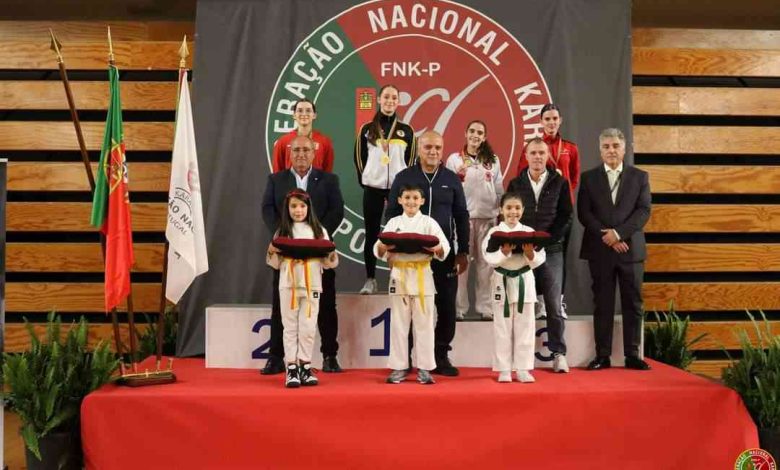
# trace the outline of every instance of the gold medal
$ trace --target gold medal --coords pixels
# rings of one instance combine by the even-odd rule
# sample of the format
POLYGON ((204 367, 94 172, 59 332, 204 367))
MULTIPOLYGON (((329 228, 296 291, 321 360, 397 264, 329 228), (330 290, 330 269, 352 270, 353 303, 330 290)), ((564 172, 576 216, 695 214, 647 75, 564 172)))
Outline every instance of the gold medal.
POLYGON ((381 161, 382 165, 389 165, 390 161, 390 159, 389 155, 385 154, 383 154, 381 158, 381 161))

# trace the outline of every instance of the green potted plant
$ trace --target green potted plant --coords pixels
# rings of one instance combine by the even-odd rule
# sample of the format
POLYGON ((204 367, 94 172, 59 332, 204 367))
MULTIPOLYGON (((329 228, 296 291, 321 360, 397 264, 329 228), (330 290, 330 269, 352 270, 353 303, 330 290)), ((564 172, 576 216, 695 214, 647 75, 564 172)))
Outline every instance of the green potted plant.
POLYGON ((746 331, 742 330, 738 331, 741 347, 742 357, 733 361, 729 367, 725 369, 722 376, 725 384, 739 393, 747 409, 759 430, 760 446, 776 457, 780 457, 780 336, 774 334, 762 310, 760 314, 763 320, 763 328, 750 312, 746 312, 753 325, 756 335, 755 343, 751 341, 746 331))
POLYGON ((32 470, 39 469, 80 469, 82 462, 79 423, 79 414, 82 401, 87 394, 109 381, 119 362, 106 343, 102 342, 91 352, 87 350, 88 322, 82 317, 78 323, 74 323, 63 339, 60 317, 51 312, 48 317, 44 338, 40 340, 27 320, 25 324, 30 336, 31 348, 19 354, 3 353, 2 374, 5 386, 4 399, 8 409, 18 414, 22 423, 21 432, 27 451, 27 468, 32 470))
POLYGON ((681 318, 676 314, 673 301, 669 302, 669 313, 661 312, 660 316, 654 311, 655 322, 645 322, 644 356, 684 370, 696 359, 691 351, 692 346, 703 339, 708 334, 704 333, 688 341, 689 317, 681 318))

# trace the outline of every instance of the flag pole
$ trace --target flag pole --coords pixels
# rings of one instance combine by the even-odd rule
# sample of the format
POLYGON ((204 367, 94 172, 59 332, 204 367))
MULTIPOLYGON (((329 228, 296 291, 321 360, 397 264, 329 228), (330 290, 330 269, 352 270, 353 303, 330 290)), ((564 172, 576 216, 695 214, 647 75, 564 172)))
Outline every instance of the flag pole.
MULTIPOLYGON (((162 357, 164 321, 165 309, 167 305, 166 292, 167 284, 168 256, 170 246, 166 236, 163 258, 163 273, 160 303, 160 308, 157 325, 156 352, 156 363, 159 370, 162 357)), ((186 35, 185 33, 179 51, 180 60, 179 67, 179 78, 177 88, 177 93, 176 108, 178 112, 178 101, 180 94, 180 86, 188 86, 187 81, 186 58, 189 54, 186 41, 186 35)))
MULTIPOLYGON (((76 133, 80 151, 89 183, 91 192, 94 197, 96 185, 94 175, 92 170, 83 135, 67 73, 66 67, 61 52, 62 48, 61 44, 56 37, 50 27, 51 44, 51 48, 57 56, 59 71, 64 86, 69 107, 76 133)), ((121 359, 123 352, 116 310, 114 308, 111 313, 112 319, 116 352, 121 359)), ((100 235, 101 250, 104 262, 106 257, 106 242, 105 235, 101 230, 100 235)), ((120 359, 120 375, 125 375, 124 364, 120 359)))
MULTIPOLYGON (((131 366, 134 373, 137 373, 137 343, 136 332, 133 309, 132 284, 132 281, 131 279, 129 292, 126 300, 128 319, 128 323, 130 350, 130 356, 131 366)), ((110 25, 107 27, 109 50, 109 67, 116 67, 111 34, 110 25)), ((119 334, 118 317, 117 319, 116 308, 112 309, 115 322, 114 328, 115 332, 115 336, 119 334)))
POLYGON ((93 193, 95 189, 95 181, 84 139, 72 92, 63 58, 61 52, 61 45, 54 35, 53 30, 49 28, 51 39, 51 48, 57 56, 58 64, 61 78, 64 86, 72 120, 74 125, 80 150, 81 155, 89 182, 90 189, 93 193))

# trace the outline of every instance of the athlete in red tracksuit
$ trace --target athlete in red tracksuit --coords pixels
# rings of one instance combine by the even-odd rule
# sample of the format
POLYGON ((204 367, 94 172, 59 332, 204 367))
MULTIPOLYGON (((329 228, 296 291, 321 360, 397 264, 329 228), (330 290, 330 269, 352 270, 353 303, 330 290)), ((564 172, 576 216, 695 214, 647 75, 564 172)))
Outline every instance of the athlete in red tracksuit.
POLYGON ((332 143, 329 137, 313 129, 313 122, 316 118, 316 107, 312 102, 305 98, 296 102, 294 109, 294 119, 297 125, 296 129, 280 137, 274 144, 272 162, 273 173, 288 169, 292 166, 290 144, 295 137, 299 135, 309 136, 315 143, 315 157, 312 163, 313 167, 329 173, 333 171, 334 157, 334 152, 332 143))

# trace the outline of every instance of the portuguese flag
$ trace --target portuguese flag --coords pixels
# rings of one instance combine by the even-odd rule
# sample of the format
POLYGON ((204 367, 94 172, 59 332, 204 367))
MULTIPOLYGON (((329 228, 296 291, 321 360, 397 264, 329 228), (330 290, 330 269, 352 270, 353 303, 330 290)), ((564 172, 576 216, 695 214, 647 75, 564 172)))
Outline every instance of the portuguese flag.
POLYGON ((109 68, 110 88, 110 96, 103 143, 97 175, 91 215, 91 224, 101 230, 105 234, 106 240, 105 267, 105 312, 109 311, 120 304, 130 293, 130 269, 134 262, 128 182, 128 176, 123 135, 118 69, 112 64, 109 68))

